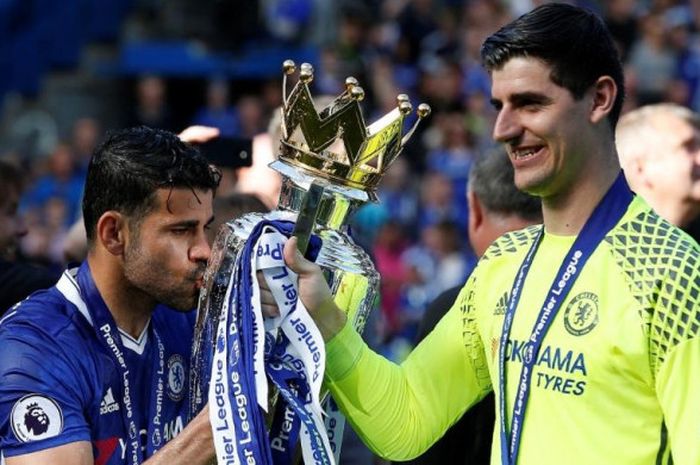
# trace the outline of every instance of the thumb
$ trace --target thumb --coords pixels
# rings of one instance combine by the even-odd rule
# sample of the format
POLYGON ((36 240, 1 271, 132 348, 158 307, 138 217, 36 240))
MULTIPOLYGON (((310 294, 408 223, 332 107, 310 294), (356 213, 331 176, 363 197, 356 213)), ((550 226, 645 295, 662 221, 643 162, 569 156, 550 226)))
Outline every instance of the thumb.
POLYGON ((285 264, 294 272, 300 275, 312 273, 315 269, 317 265, 303 257, 303 256, 297 247, 298 240, 296 236, 292 236, 286 243, 283 251, 285 264))

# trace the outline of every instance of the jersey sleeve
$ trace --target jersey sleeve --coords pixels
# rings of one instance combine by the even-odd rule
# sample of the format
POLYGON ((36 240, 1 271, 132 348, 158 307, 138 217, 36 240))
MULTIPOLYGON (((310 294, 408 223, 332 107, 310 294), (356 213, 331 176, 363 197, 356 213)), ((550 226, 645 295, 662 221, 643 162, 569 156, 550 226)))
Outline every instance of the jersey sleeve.
POLYGON ((680 465, 700 464, 700 418, 698 414, 700 410, 700 397, 697 392, 697 388, 700 384, 700 338, 696 336, 681 343, 672 349, 663 362, 657 375, 657 392, 664 415, 664 421, 667 432, 674 464, 680 465))
MULTIPOLYGON (((61 329, 48 333, 30 324, 7 321, 0 326, 0 392, 0 447, 5 457, 20 455, 50 448, 72 442, 90 439, 90 429, 83 413, 86 408, 86 395, 79 381, 83 376, 81 369, 73 361, 77 357, 70 357, 66 350, 79 351, 85 346, 76 344, 62 345, 57 342, 62 338, 61 329)), ((32 311, 28 308, 20 311, 32 311)))
POLYGON ((476 320, 469 315, 474 310, 469 303, 472 287, 467 283, 454 305, 436 327, 413 351, 404 363, 397 365, 372 352, 362 341, 359 335, 348 325, 327 344, 327 384, 334 398, 365 443, 379 455, 396 460, 406 460, 419 455, 441 436, 467 409, 492 389, 488 377, 480 376, 477 367, 485 365, 483 345, 475 328, 476 320))
POLYGON ((664 417, 664 426, 666 428, 674 465, 700 464, 700 397, 697 392, 697 386, 700 386, 700 272, 696 263, 694 267, 686 263, 677 268, 669 277, 662 291, 663 297, 658 299, 650 324, 650 345, 651 365, 655 378, 656 390, 664 417))

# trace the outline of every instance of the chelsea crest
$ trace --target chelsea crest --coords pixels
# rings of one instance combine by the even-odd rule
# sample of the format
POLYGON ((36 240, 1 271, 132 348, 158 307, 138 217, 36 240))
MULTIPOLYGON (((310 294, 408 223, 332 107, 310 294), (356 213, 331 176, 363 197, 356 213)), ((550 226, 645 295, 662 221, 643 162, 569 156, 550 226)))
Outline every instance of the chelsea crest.
POLYGON ((167 394, 170 399, 176 402, 182 400, 184 394, 185 378, 186 374, 185 369, 184 360, 182 356, 178 354, 174 354, 168 359, 167 366, 167 394))
POLYGON ((598 296, 591 292, 581 292, 572 299, 565 310, 564 317, 564 324, 567 331, 574 336, 581 336, 589 333, 597 325, 599 320, 598 313, 598 296))

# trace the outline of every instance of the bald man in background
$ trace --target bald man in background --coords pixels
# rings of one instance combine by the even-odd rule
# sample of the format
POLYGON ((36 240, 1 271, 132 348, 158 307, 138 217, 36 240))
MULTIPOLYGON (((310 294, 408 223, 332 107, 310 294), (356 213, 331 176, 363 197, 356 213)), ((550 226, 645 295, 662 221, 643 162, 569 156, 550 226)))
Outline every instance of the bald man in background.
POLYGON ((618 124, 616 134, 616 143, 621 165, 632 190, 645 199, 660 216, 690 233, 698 241, 700 229, 700 117, 689 109, 675 104, 663 103, 640 107, 622 116, 618 124))

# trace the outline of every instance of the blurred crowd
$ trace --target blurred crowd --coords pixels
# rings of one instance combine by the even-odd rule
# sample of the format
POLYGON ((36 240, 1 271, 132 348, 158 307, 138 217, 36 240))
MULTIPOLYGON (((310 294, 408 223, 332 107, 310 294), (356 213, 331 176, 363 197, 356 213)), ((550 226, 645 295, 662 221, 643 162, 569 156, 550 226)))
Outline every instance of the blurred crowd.
MULTIPOLYGON (((379 204, 364 207, 353 217, 351 227, 357 241, 372 255, 383 279, 377 331, 388 355, 398 360, 406 353, 427 304, 441 292, 464 282, 475 260, 467 239, 468 208, 464 191, 474 157, 492 150, 491 130, 494 114, 489 101, 489 77, 479 64, 479 47, 485 36, 541 1, 529 0, 361 0, 330 2, 321 0, 177 1, 142 0, 128 2, 116 43, 137 36, 185 39, 209 48, 235 53, 242 45, 274 42, 289 46, 303 44, 318 50, 313 84, 315 94, 336 95, 343 91, 346 76, 356 76, 366 93, 363 103, 368 123, 396 107, 396 94, 407 93, 415 106, 424 101, 434 109, 379 185, 379 204)), ((282 99, 280 76, 268 76, 252 82, 239 82, 219 75, 202 77, 191 92, 165 74, 110 79, 128 87, 123 105, 106 109, 117 117, 104 121, 88 111, 71 121, 53 125, 71 128, 39 143, 6 146, 0 157, 15 162, 24 172, 26 187, 19 204, 26 226, 19 253, 25 259, 56 269, 65 267, 64 240, 70 228, 80 217, 80 201, 87 162, 95 146, 109 128, 144 124, 178 132, 195 123, 219 128, 221 135, 265 141, 254 146, 254 161, 258 164, 269 161, 276 148, 272 118, 282 99)), ((700 110, 700 2, 696 0, 592 0, 575 2, 601 13, 615 38, 626 69, 627 85, 626 110, 654 102, 674 102, 696 111, 700 110)), ((234 175, 227 189, 256 191, 268 208, 275 207, 273 180, 254 172, 247 177, 234 175)), ((3 26, 11 33, 13 24, 3 26)))

